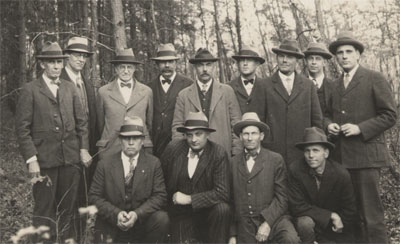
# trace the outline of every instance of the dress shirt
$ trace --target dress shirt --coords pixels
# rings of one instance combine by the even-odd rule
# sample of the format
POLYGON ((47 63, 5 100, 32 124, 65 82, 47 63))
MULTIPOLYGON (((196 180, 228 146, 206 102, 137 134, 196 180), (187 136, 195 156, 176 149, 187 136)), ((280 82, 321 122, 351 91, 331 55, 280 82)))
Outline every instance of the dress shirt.
POLYGON ((197 83, 200 88, 201 92, 202 91, 204 90, 203 88, 205 84, 205 91, 205 92, 209 92, 208 91, 212 83, 213 79, 210 79, 207 83, 203 84, 205 83, 200 82, 197 78, 197 83))
POLYGON ((188 157, 188 170, 189 178, 191 179, 193 176, 195 171, 200 157, 203 151, 203 150, 197 153, 192 151, 192 150, 190 147, 189 150, 187 157, 188 157), (192 156, 193 155, 195 156, 192 156))
POLYGON ((310 76, 309 75, 309 79, 313 81, 313 83, 318 87, 316 88, 320 89, 323 83, 324 77, 325 77, 324 74, 321 75, 315 78, 310 76))
MULTIPOLYGON (((130 170, 130 166, 131 164, 129 160, 130 158, 127 156, 126 156, 124 152, 121 152, 121 158, 123 166, 124 172, 124 176, 125 178, 128 174, 130 170)), ((134 168, 136 168, 139 155, 139 153, 133 157, 133 162, 134 168)))
POLYGON ((161 74, 160 77, 160 82, 163 89, 165 93, 167 93, 174 80, 176 76, 176 72, 174 72, 174 73, 171 77, 171 79, 170 77, 171 82, 170 84, 166 82, 165 83, 161 82, 167 78, 164 78, 161 74))
MULTIPOLYGON (((250 156, 246 161, 246 163, 248 171, 248 172, 252 173, 251 172, 254 166, 256 157, 250 156)), ((257 152, 257 156, 260 152, 260 148, 258 148, 257 152)), ((246 150, 245 148, 245 154, 249 153, 248 152, 247 148, 246 150)))
MULTIPOLYGON (((242 77, 241 76, 241 80, 244 87, 248 95, 250 96, 251 93, 254 86, 254 83, 252 83, 248 82, 250 83, 246 84, 243 82, 247 79, 245 79, 242 77)), ((255 83, 256 78, 257 77, 252 78, 254 79, 254 81, 255 83)))
POLYGON ((71 79, 73 83, 74 83, 76 87, 77 85, 77 79, 79 78, 81 79, 79 79, 81 84, 79 85, 83 85, 83 80, 80 72, 77 73, 79 74, 75 74, 69 67, 70 66, 66 66, 65 69, 67 73, 71 79))
POLYGON ((318 170, 312 169, 314 168, 310 168, 309 172, 311 176, 313 176, 316 182, 317 188, 319 191, 321 183, 326 164, 324 164, 322 168, 318 170))
POLYGON ((293 87, 293 85, 295 77, 295 72, 288 76, 285 75, 279 71, 278 73, 281 80, 289 95, 291 94, 293 87))
POLYGON ((350 72, 344 72, 344 75, 347 73, 349 74, 349 77, 350 83, 357 70, 359 66, 359 64, 357 64, 353 69, 349 71, 350 72))
POLYGON ((118 82, 119 89, 124 100, 126 104, 129 102, 132 91, 134 84, 134 83, 133 79, 130 80, 126 82, 123 81, 118 78, 117 82, 118 82), (126 83, 131 83, 131 87, 130 88, 126 86, 122 87, 121 86, 121 82, 126 83))

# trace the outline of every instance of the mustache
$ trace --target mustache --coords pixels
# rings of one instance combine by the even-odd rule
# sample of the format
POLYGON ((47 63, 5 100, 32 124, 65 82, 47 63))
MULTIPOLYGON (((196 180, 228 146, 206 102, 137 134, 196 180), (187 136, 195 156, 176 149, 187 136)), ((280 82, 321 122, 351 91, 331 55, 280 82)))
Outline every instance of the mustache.
POLYGON ((164 68, 163 70, 162 68, 162 72, 173 72, 173 70, 168 68, 164 68))

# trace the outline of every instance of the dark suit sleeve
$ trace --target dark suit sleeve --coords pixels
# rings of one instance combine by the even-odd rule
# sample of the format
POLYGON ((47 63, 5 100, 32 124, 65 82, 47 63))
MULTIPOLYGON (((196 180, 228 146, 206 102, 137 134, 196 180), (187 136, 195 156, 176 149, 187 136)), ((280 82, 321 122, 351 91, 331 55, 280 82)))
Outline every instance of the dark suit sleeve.
POLYGON ((88 121, 88 117, 85 113, 77 91, 78 90, 74 88, 76 87, 69 87, 72 92, 73 99, 74 113, 76 130, 78 135, 80 139, 80 149, 85 149, 89 150, 89 140, 88 121))
POLYGON ((104 90, 100 88, 98 94, 96 101, 97 101, 96 111, 97 117, 97 121, 100 135, 102 135, 104 129, 105 121, 105 112, 103 96, 104 96, 102 91, 104 90))
POLYGON ((317 87, 315 85, 311 85, 311 122, 312 126, 314 126, 323 129, 323 117, 320 104, 318 97, 317 91, 317 87))
POLYGON ((177 131, 177 128, 183 126, 185 121, 185 111, 184 98, 181 90, 176 100, 176 102, 173 119, 172 126, 172 139, 181 139, 183 138, 183 134, 177 131))

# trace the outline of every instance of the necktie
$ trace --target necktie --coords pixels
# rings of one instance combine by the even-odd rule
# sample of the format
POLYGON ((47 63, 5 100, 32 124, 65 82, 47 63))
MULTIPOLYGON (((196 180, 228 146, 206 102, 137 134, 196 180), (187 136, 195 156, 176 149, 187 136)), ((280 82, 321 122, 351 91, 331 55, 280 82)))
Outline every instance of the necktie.
POLYGON ((290 97, 292 90, 291 84, 291 80, 290 78, 286 78, 285 81, 285 87, 290 97))
POLYGON ((195 156, 199 157, 199 152, 191 150, 189 152, 189 157, 192 158, 197 157, 195 156))
POLYGON ((50 83, 51 84, 59 86, 60 84, 60 80, 51 80, 50 83))
POLYGON ((248 83, 254 84, 254 79, 247 79, 249 80, 244 80, 244 84, 246 85, 250 84, 248 83))
POLYGON ((345 89, 346 89, 350 82, 350 77, 349 73, 345 73, 344 76, 343 80, 345 89))
POLYGON ((315 180, 317 185, 317 189, 319 190, 322 179, 322 177, 323 175, 316 172, 315 170, 311 169, 310 170, 310 175, 314 177, 315 180))
POLYGON ((246 161, 250 159, 251 156, 254 160, 258 155, 258 152, 254 151, 255 152, 246 152, 245 155, 246 161))
POLYGON ((207 92, 207 84, 202 84, 201 92, 205 95, 207 92))
POLYGON ((313 81, 313 82, 317 88, 319 88, 318 85, 318 84, 315 78, 311 80, 313 81))
POLYGON ((83 82, 81 78, 82 77, 77 77, 76 80, 76 85, 79 91, 79 93, 82 105, 86 113, 88 114, 88 112, 87 99, 85 90, 83 82))
POLYGON ((132 87, 132 84, 128 82, 121 82, 120 84, 121 88, 125 87, 130 88, 132 87))
POLYGON ((135 167, 133 161, 134 163, 134 158, 132 157, 133 158, 129 158, 130 168, 129 167, 129 172, 125 178, 125 185, 129 185, 130 184, 134 174, 135 167))
POLYGON ((163 81, 162 79, 162 84, 169 83, 167 84, 171 84, 172 81, 169 79, 164 79, 163 81))

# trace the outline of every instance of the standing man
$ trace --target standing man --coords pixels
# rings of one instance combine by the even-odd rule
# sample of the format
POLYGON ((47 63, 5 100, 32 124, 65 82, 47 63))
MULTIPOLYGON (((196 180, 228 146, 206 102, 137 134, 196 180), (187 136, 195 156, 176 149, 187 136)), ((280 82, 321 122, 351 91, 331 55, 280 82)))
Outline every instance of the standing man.
POLYGON ((317 92, 320 105, 322 113, 324 114, 327 103, 332 89, 333 84, 332 80, 327 78, 324 73, 324 68, 328 60, 332 58, 332 54, 327 50, 324 44, 320 43, 316 43, 310 42, 307 48, 304 52, 308 74, 308 78, 313 81, 317 88, 317 92))
POLYGON ((179 92, 193 83, 191 79, 176 72, 177 62, 178 58, 173 44, 168 43, 166 44, 161 44, 157 51, 157 57, 151 59, 156 62, 159 69, 160 75, 155 78, 149 85, 152 90, 154 95, 153 108, 154 114, 152 128, 153 128, 151 137, 153 144, 153 151, 155 156, 160 157, 168 143, 171 141, 172 135, 172 123, 176 100, 179 92))
POLYGON ((231 168, 232 175, 231 179, 234 210, 235 215, 232 222, 230 244, 241 243, 299 243, 300 240, 288 215, 287 181, 285 164, 281 155, 261 147, 261 143, 264 138, 264 135, 268 133, 269 129, 266 123, 261 122, 256 113, 252 112, 248 112, 243 115, 242 120, 234 126, 234 131, 240 138, 243 143, 245 149, 239 154, 232 158, 231 168))
POLYGON ((99 127, 102 132, 101 139, 97 142, 100 152, 100 159, 107 154, 113 154, 119 151, 121 147, 117 132, 122 124, 125 117, 139 116, 144 123, 144 132, 145 136, 144 143, 144 149, 151 153, 153 147, 150 136, 152 126, 153 106, 153 94, 151 89, 147 86, 137 81, 133 76, 138 64, 142 64, 135 57, 131 48, 127 49, 118 50, 115 59, 109 62, 115 65, 115 70, 117 77, 114 81, 100 88, 98 94, 97 112, 99 127))
POLYGON ((272 48, 272 51, 277 54, 278 70, 266 81, 266 94, 267 106, 266 110, 267 118, 267 122, 271 131, 271 135, 267 140, 266 147, 275 152, 280 153, 288 166, 294 161, 302 157, 302 151, 295 148, 295 143, 301 140, 304 129, 308 127, 315 126, 322 128, 322 115, 317 93, 317 88, 312 82, 304 76, 295 72, 298 59, 305 57, 300 51, 297 41, 293 40, 286 40, 277 48, 272 48))
POLYGON ((329 154, 334 148, 334 144, 328 142, 326 135, 320 128, 313 127, 305 129, 303 141, 296 144, 298 148, 304 151, 304 157, 290 165, 289 190, 289 204, 291 212, 296 218, 295 222, 298 233, 303 243, 341 243, 354 243, 353 229, 356 219, 356 212, 355 197, 352 184, 349 173, 343 166, 328 158, 329 154))
POLYGON ((326 125, 329 133, 337 137, 336 149, 332 157, 349 170, 355 191, 358 210, 361 220, 360 228, 356 236, 361 242, 376 243, 388 243, 384 219, 384 212, 380 196, 379 181, 381 168, 389 165, 390 161, 389 153, 385 144, 384 131, 390 128, 395 124, 397 119, 396 108, 389 84, 380 73, 365 68, 359 65, 360 57, 364 49, 363 44, 356 40, 351 33, 346 31, 339 34, 338 39, 329 45, 330 52, 334 54, 344 73, 336 82, 327 111, 326 125))
POLYGON ((171 226, 170 231, 172 243, 189 243, 193 242, 210 243, 226 243, 228 240, 228 234, 230 219, 230 209, 228 204, 229 198, 229 183, 228 178, 229 166, 229 162, 227 153, 223 147, 209 140, 210 134, 216 130, 209 128, 208 120, 205 115, 201 112, 196 113, 189 113, 183 126, 177 128, 177 131, 185 134, 185 138, 180 140, 174 140, 169 144, 161 157, 168 195, 168 211, 171 221, 171 226))
MULTIPOLYGON (((81 101, 75 86, 71 83, 59 78, 63 67, 63 59, 68 57, 63 55, 59 44, 55 42, 45 42, 41 54, 36 56, 44 72, 40 78, 23 86, 16 111, 16 132, 21 153, 28 166, 29 174, 34 178, 33 193, 35 204, 33 212, 33 225, 37 227, 43 225, 50 226, 50 242, 62 242, 71 238, 76 239, 71 228, 80 177, 80 170, 79 163, 82 162, 86 165, 90 164, 91 157, 88 151, 89 147, 88 142, 87 119, 82 108, 81 101)), ((36 242, 40 240, 32 240, 36 242)))
POLYGON ((224 147, 229 156, 237 154, 241 149, 241 145, 239 140, 233 132, 232 128, 234 124, 240 120, 241 113, 237 99, 232 88, 228 85, 219 83, 213 76, 215 69, 215 63, 218 59, 213 56, 207 49, 200 48, 194 57, 188 61, 194 65, 197 75, 197 79, 195 83, 181 91, 178 96, 175 108, 172 128, 173 138, 182 138, 183 134, 176 130, 178 127, 182 127, 187 119, 190 112, 203 112, 208 119, 211 128, 217 131, 210 135, 210 140, 224 147))
POLYGON ((266 80, 255 76, 258 67, 265 62, 264 58, 260 57, 258 53, 251 48, 244 45, 240 51, 238 55, 233 55, 232 58, 236 60, 237 64, 240 74, 241 75, 228 84, 234 89, 242 114, 249 112, 256 112, 261 121, 266 122, 266 113, 265 84, 266 80))
POLYGON ((119 138, 122 150, 114 154, 101 159, 95 173, 89 195, 90 202, 96 206, 99 211, 95 225, 95 243, 103 243, 107 242, 110 237, 113 243, 163 243, 168 230, 169 219, 167 213, 161 210, 165 206, 167 193, 166 193, 162 169, 158 158, 146 153, 142 148, 144 143, 145 133, 145 125, 140 117, 134 116, 130 118, 126 117, 124 122, 119 131, 119 138))

